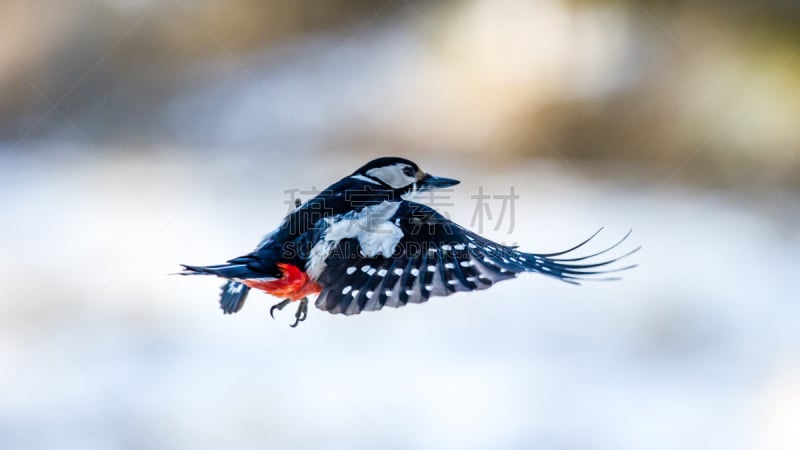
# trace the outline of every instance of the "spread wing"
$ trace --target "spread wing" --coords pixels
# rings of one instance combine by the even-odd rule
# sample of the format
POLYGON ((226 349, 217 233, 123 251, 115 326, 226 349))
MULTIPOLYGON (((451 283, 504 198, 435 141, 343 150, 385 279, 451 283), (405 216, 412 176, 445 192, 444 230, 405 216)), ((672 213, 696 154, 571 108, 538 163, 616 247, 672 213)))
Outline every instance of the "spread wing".
MULTIPOLYGON (((348 315, 390 307, 399 307, 411 303, 425 303, 430 297, 451 295, 456 292, 487 289, 497 282, 512 278, 522 272, 536 272, 575 284, 585 280, 612 280, 602 275, 635 267, 606 268, 611 264, 638 250, 638 248, 618 258, 596 262, 586 261, 617 247, 630 233, 612 247, 588 256, 570 257, 572 253, 590 241, 597 233, 578 245, 563 252, 544 254, 525 253, 484 238, 450 221, 430 208, 413 202, 403 201, 387 222, 397 229, 387 229, 386 223, 382 224, 387 239, 394 243, 399 230, 402 234, 391 255, 366 251, 358 236, 341 239, 334 244, 317 281, 323 288, 316 302, 317 307, 332 313, 348 315)), ((379 228, 368 234, 374 242, 379 228)), ((372 241, 366 246, 375 247, 372 241)))

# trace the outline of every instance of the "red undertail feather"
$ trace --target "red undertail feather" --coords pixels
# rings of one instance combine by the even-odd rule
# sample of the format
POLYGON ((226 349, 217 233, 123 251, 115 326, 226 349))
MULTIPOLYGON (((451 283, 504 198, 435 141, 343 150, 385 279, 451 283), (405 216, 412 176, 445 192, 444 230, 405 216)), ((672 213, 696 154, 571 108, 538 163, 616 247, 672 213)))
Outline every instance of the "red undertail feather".
POLYGON ((250 288, 259 289, 277 297, 298 300, 309 295, 319 293, 322 289, 317 283, 309 279, 308 275, 303 271, 297 267, 291 264, 279 263, 278 266, 282 274, 281 279, 265 281, 254 279, 241 281, 250 288))

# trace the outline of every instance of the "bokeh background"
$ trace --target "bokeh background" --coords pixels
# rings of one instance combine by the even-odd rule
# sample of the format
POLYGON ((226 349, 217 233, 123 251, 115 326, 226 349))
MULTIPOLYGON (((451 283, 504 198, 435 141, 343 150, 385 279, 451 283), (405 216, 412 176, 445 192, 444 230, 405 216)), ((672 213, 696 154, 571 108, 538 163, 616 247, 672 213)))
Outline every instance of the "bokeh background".
POLYGON ((707 448, 781 450, 800 449, 800 227, 800 4, 791 0, 741 1, 549 0, 387 1, 121 0, 0 1, 0 339, 0 449, 331 449, 382 448, 691 450, 707 448), (634 229, 630 244, 645 246, 633 259, 641 265, 620 282, 575 287, 535 276, 406 308, 343 318, 314 310, 298 329, 290 329, 291 311, 271 320, 266 312, 275 299, 252 293, 242 313, 224 317, 217 307, 218 280, 167 276, 182 263, 215 263, 248 252, 288 209, 289 189, 322 189, 375 156, 407 156, 432 173, 463 179, 441 209, 473 230, 476 190, 497 196, 517 189, 513 228, 498 222, 500 203, 489 203, 495 215, 479 232, 539 252, 563 250, 605 225, 595 249, 634 229))

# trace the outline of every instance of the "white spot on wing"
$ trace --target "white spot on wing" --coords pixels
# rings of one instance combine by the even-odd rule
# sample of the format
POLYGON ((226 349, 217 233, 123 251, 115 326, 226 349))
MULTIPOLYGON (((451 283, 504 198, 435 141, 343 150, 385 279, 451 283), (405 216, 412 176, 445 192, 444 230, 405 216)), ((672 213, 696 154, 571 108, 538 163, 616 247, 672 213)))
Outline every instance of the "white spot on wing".
POLYGON ((382 269, 377 272, 377 274, 378 276, 383 277, 388 273, 387 270, 383 269, 382 269))
POLYGON ((347 268, 346 273, 349 275, 353 274, 357 269, 355 266, 351 266, 347 268))
POLYGON ((393 272, 394 272, 395 275, 402 275, 403 271, 403 269, 399 268, 395 268, 393 272))
POLYGON ((342 294, 347 294, 352 290, 352 286, 347 286, 342 290, 342 294))

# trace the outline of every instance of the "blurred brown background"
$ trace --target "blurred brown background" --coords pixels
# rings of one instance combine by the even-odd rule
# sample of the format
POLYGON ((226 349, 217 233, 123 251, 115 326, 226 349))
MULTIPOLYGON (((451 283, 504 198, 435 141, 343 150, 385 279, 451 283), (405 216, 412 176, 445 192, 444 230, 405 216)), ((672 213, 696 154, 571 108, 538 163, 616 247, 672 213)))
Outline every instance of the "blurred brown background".
POLYGON ((207 147, 263 146, 271 139, 302 140, 312 127, 316 140, 351 147, 389 141, 399 146, 511 160, 532 157, 634 163, 669 178, 670 174, 725 186, 779 184, 797 186, 800 102, 797 22, 800 10, 795 1, 693 1, 393 2, 339 1, 332 2, 186 1, 5 2, 0 6, 3 35, 0 83, 0 135, 8 141, 45 139, 57 135, 76 140, 76 127, 92 142, 132 142, 143 147, 176 142, 207 147), (52 102, 74 127, 56 112, 46 116, 52 102))

